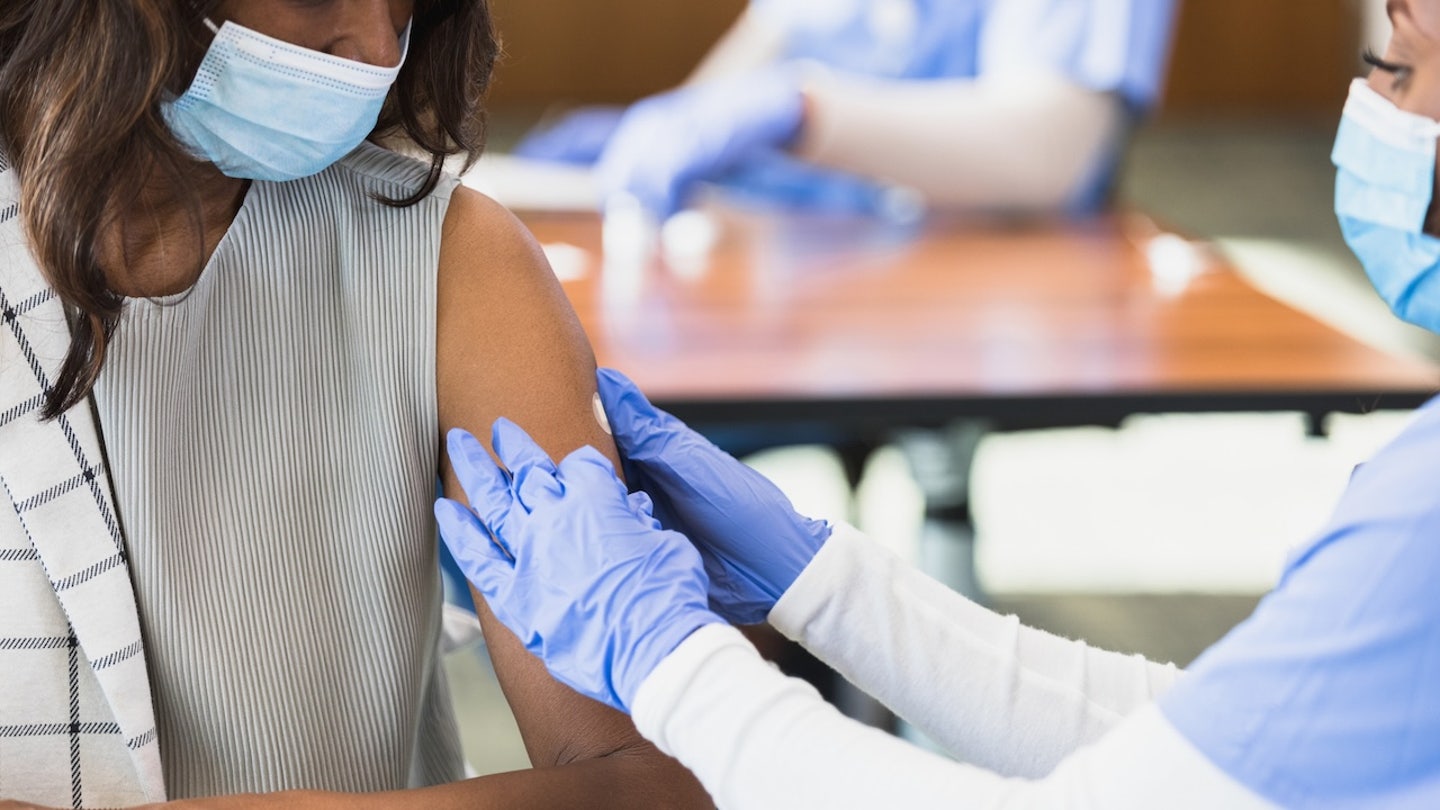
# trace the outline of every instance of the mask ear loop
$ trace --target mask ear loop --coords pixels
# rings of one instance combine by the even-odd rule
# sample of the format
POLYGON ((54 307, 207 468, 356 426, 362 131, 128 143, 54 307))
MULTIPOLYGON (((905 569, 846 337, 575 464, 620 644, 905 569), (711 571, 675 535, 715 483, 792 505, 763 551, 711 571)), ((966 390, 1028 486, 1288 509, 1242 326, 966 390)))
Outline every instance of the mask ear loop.
MULTIPOLYGON (((218 37, 221 27, 217 25, 207 16, 202 18, 204 25, 211 30, 213 35, 218 37)), ((163 96, 173 102, 178 97, 174 95, 167 90, 163 96)))
POLYGON ((410 45, 414 19, 412 16, 401 33, 400 38, 401 53, 399 63, 396 67, 403 67, 408 57, 408 53, 410 45))

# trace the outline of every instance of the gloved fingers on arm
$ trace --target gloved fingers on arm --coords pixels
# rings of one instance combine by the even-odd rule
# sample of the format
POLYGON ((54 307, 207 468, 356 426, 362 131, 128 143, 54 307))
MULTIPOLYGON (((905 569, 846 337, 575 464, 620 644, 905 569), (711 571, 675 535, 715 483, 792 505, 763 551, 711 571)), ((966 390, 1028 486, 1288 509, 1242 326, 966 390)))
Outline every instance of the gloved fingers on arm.
POLYGON ((700 437, 678 419, 653 405, 630 379, 620 372, 609 368, 601 368, 597 375, 598 390, 611 426, 613 436, 623 457, 640 465, 666 455, 668 445, 678 438, 700 437))
POLYGON ((642 490, 632 493, 628 492, 625 483, 618 477, 610 460, 594 447, 586 446, 567 456, 559 465, 559 475, 566 488, 572 485, 581 487, 585 492, 599 494, 610 488, 618 499, 624 502, 640 524, 657 531, 664 529, 663 522, 656 518, 654 502, 649 494, 642 490))
POLYGON ((441 498, 436 501, 434 509, 442 538, 468 579, 488 598, 494 598, 513 574, 513 562, 492 539, 491 533, 472 512, 453 500, 441 498))
POLYGON ((513 501, 508 475, 501 469, 469 431, 457 428, 450 431, 447 437, 447 450, 452 465, 474 513, 493 536, 505 551, 513 557, 513 550, 504 547, 502 537, 507 516, 513 501))
POLYGON ((442 536, 467 579, 485 600, 497 620, 519 639, 526 639, 527 627, 513 609, 512 598, 516 576, 516 560, 501 547, 498 533, 492 541, 492 534, 471 511, 455 501, 442 498, 435 503, 435 512, 442 536))
POLYGON ((611 425, 613 437, 627 466, 627 474, 633 468, 641 471, 642 479, 631 484, 659 485, 661 501, 666 495, 700 497, 735 488, 734 497, 743 491, 749 501, 780 501, 789 506, 789 501, 773 483, 744 465, 672 415, 654 406, 631 380, 618 371, 606 368, 598 371, 598 390, 611 425), (725 485, 715 488, 722 480, 725 485))
POLYGON ((702 553, 709 576, 708 596, 719 614, 732 621, 745 624, 762 623, 778 599, 813 558, 832 531, 828 524, 799 515, 781 490, 762 475, 739 462, 673 417, 654 408, 633 384, 617 372, 602 369, 597 384, 622 456, 641 474, 630 482, 647 490, 654 499, 654 510, 663 525, 684 535, 702 553))
POLYGON ((634 404, 626 400, 636 395, 643 399, 634 383, 618 371, 602 367, 597 373, 597 391, 628 482, 632 488, 643 487, 643 471, 638 460, 632 458, 640 451, 640 446, 648 432, 648 421, 640 417, 634 404))
POLYGON ((618 499, 625 500, 628 496, 628 491, 616 473, 614 466, 608 458, 595 448, 587 445, 574 451, 561 461, 558 473, 559 479, 566 482, 566 486, 575 485, 583 487, 586 492, 600 494, 610 489, 618 499))
POLYGON ((558 469, 547 453, 517 424, 502 417, 494 423, 492 434, 492 445, 501 462, 511 474, 511 489, 519 500, 521 506, 530 511, 540 504, 554 500, 563 493, 563 488, 557 479, 558 469))

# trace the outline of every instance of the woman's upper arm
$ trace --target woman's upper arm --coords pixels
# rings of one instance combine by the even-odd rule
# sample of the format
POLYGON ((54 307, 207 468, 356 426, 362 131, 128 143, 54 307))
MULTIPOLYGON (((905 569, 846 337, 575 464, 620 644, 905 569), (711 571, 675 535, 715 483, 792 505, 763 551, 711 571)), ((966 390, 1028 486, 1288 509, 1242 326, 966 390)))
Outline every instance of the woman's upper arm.
MULTIPOLYGON (((616 460, 613 444, 594 416, 595 362, 582 329, 538 245, 513 215, 489 199, 462 187, 455 190, 445 224, 439 263, 437 330, 437 390, 441 431, 465 427, 488 445, 491 424, 502 415, 524 427, 556 460, 586 444, 594 445, 616 460)), ((535 765, 548 765, 605 755, 634 744, 640 739, 626 717, 559 684, 487 610, 482 599, 475 599, 496 671, 535 765)), ((448 461, 443 464, 446 495, 464 500, 448 461)))

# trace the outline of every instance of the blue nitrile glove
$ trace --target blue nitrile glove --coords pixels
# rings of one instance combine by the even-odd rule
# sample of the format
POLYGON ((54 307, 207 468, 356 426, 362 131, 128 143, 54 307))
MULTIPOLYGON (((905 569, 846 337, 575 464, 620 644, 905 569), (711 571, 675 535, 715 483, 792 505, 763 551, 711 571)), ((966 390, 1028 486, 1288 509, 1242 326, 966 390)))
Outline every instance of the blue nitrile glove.
POLYGON ((600 158, 624 116, 627 108, 616 106, 591 106, 580 108, 569 113, 553 124, 539 127, 528 133, 513 149, 512 154, 529 159, 591 166, 600 158))
POLYGON ((631 485, 651 495, 654 513, 666 527, 683 533, 700 550, 709 577, 711 606, 728 620, 738 624, 763 623, 775 604, 819 551, 832 532, 830 524, 800 516, 777 486, 720 449, 668 413, 655 408, 629 379, 615 370, 601 369, 598 375, 600 394, 631 485))
POLYGON ((593 447, 581 448, 556 464, 519 426, 502 418, 494 424, 492 443, 508 473, 498 467, 475 438, 461 429, 449 432, 449 456, 472 508, 441 498, 434 507, 444 540, 466 576, 484 596, 496 617, 561 681, 585 695, 626 712, 638 688, 658 663, 696 629, 722 620, 707 608, 707 580, 700 556, 683 535, 663 529, 652 516, 648 497, 628 494, 608 459, 593 447))
POLYGON ((802 131, 804 105, 799 71, 793 67, 781 66, 682 88, 642 100, 629 109, 596 166, 602 191, 608 197, 624 193, 637 198, 650 213, 662 222, 680 209, 693 183, 716 178, 750 156, 788 146, 802 131))

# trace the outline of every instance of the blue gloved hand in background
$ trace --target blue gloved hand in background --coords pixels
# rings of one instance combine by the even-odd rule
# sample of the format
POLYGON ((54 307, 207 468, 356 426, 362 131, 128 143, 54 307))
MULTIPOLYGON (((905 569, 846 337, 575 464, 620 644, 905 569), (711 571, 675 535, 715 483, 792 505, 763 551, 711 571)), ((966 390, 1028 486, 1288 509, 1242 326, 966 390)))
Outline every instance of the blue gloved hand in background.
POLYGON ((602 191, 608 196, 625 193, 638 199, 645 209, 662 222, 681 208, 694 183, 716 178, 755 154, 787 147, 800 133, 805 113, 799 70, 791 66, 780 66, 678 89, 633 104, 610 139, 597 166, 602 191))
POLYGON ((829 524, 798 515, 788 499, 771 481, 721 450, 668 413, 655 408, 629 379, 612 369, 599 370, 599 390, 630 484, 651 495, 655 514, 666 527, 683 533, 701 552, 709 578, 711 606, 726 619, 737 624, 763 623, 774 605, 818 552, 833 530, 829 524))
POLYGON ((508 472, 499 468, 470 433, 454 429, 448 436, 449 456, 472 508, 441 498, 434 507, 443 538, 463 572, 486 599, 495 616, 563 682, 587 696, 626 712, 640 685, 660 661, 696 629, 722 620, 708 609, 706 576, 699 554, 682 535, 662 529, 650 513, 650 500, 642 494, 629 495, 607 458, 592 447, 581 448, 557 464, 518 426, 502 418, 494 424, 492 444, 508 472))
POLYGON ((513 150, 514 155, 525 158, 590 166, 599 160, 624 116, 627 108, 616 106, 591 106, 577 109, 569 113, 553 124, 539 127, 527 134, 513 150))

